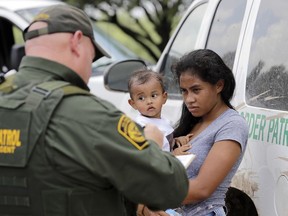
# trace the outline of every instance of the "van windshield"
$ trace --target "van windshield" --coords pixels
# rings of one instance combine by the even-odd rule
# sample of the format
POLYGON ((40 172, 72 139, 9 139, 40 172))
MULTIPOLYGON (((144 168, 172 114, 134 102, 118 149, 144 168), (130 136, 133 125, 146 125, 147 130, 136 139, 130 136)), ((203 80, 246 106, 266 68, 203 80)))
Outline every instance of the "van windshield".
POLYGON ((177 33, 168 53, 166 55, 166 60, 164 63, 164 70, 161 69, 161 73, 165 73, 165 77, 166 91, 170 94, 168 94, 170 98, 181 98, 180 93, 178 85, 175 81, 176 80, 172 74, 171 67, 175 61, 177 61, 180 57, 194 49, 196 41, 197 40, 200 28, 207 6, 207 2, 196 7, 188 16, 177 33))
MULTIPOLYGON (((213 50, 221 56, 229 68, 233 69, 235 55, 238 43, 239 37, 247 1, 231 0, 221 0, 215 12, 211 25, 207 27, 210 29, 207 37, 206 48, 213 50)), ((207 6, 207 2, 195 8, 187 17, 185 21, 182 25, 177 34, 166 57, 167 57, 165 64, 164 71, 166 80, 168 89, 169 97, 180 98, 180 95, 178 85, 175 80, 171 71, 171 65, 183 55, 195 49, 195 45, 198 39, 199 41, 198 35, 207 6)))
POLYGON ((218 6, 212 22, 206 45, 206 48, 210 49, 214 51, 221 56, 223 60, 226 64, 231 70, 233 69, 234 61, 235 56, 240 34, 240 32, 244 15, 247 2, 246 0, 238 1, 240 0, 221 0, 218 6))

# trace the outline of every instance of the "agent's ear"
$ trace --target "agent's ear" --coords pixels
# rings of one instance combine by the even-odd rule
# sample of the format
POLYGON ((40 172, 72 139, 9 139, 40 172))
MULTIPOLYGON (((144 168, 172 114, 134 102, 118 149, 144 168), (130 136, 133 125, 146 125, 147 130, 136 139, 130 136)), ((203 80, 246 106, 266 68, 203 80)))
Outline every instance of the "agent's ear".
POLYGON ((219 93, 223 90, 224 86, 225 83, 223 79, 219 80, 216 84, 216 89, 217 93, 219 93))
POLYGON ((138 110, 135 104, 134 99, 133 101, 130 97, 130 99, 128 99, 128 103, 136 110, 138 110))
POLYGON ((78 30, 78 31, 75 32, 72 37, 70 42, 71 46, 69 47, 71 47, 71 51, 78 57, 80 56, 80 48, 79 46, 81 42, 82 36, 83 38, 83 34, 82 32, 78 30))

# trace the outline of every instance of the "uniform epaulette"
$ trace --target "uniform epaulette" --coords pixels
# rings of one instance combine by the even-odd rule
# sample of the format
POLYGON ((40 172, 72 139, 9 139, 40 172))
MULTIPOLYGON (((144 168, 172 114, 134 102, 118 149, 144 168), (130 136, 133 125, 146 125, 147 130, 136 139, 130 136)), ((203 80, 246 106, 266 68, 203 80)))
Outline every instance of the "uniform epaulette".
POLYGON ((76 86, 70 84, 70 83, 63 81, 56 80, 58 81, 53 80, 55 81, 49 81, 39 84, 35 87, 34 86, 34 90, 41 91, 39 92, 41 95, 41 92, 45 94, 49 94, 53 91, 57 89, 62 89, 64 96, 77 95, 77 94, 84 95, 90 95, 92 94, 88 91, 76 86))
POLYGON ((63 85, 62 89, 64 93, 65 96, 74 95, 80 94, 81 95, 92 95, 89 91, 82 89, 76 86, 68 85, 64 86, 63 85))

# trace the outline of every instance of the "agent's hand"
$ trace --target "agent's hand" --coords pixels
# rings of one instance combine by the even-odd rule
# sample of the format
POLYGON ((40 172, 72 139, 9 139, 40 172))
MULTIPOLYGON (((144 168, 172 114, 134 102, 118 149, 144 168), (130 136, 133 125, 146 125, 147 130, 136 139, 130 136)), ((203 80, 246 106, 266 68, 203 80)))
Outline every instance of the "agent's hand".
POLYGON ((144 212, 143 210, 144 216, 169 216, 169 214, 168 214, 163 211, 153 211, 146 207, 145 209, 144 207, 144 212))
POLYGON ((145 216, 171 216, 163 211, 159 211, 155 212, 150 211, 147 215, 146 213, 145 216))
POLYGON ((163 211, 153 211, 151 210, 146 206, 142 204, 139 204, 137 208, 137 216, 169 216, 169 214, 168 214, 163 211))
POLYGON ((145 124, 144 132, 146 139, 148 139, 152 140, 156 142, 161 149, 163 144, 163 139, 164 135, 163 134, 158 128, 158 127, 152 124, 147 124, 146 126, 145 124))

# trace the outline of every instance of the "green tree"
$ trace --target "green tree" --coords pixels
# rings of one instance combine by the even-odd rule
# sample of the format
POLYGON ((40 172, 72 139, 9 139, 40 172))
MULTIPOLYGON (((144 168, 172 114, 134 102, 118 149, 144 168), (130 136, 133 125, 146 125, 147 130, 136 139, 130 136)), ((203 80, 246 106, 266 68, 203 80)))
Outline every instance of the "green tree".
POLYGON ((193 0, 119 0, 63 0, 69 3, 86 10, 91 17, 98 21, 103 22, 111 23, 115 25, 127 36, 129 36, 129 40, 133 40, 142 47, 154 61, 156 61, 165 47, 176 25, 181 17, 182 13, 193 0))

